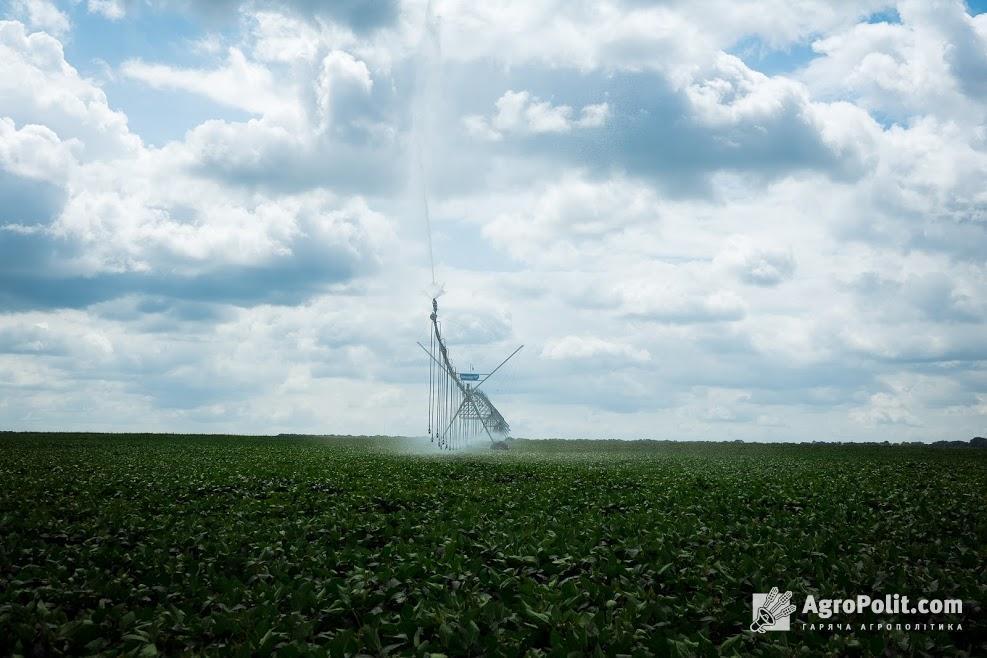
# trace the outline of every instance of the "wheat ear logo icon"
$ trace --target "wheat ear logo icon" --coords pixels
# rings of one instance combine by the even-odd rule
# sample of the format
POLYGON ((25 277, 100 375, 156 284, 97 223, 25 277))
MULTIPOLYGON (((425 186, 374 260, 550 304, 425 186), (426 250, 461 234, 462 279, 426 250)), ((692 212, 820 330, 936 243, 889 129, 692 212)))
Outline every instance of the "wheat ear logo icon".
POLYGON ((793 592, 787 591, 779 596, 779 591, 777 587, 773 587, 757 610, 757 616, 750 626, 751 632, 764 633, 781 620, 795 611, 796 606, 789 604, 793 592))

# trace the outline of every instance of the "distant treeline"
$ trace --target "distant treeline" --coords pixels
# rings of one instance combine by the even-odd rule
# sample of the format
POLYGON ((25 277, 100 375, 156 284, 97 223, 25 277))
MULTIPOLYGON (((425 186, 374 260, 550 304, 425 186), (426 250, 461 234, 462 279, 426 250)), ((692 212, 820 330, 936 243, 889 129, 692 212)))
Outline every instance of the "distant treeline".
MULTIPOLYGON (((580 439, 550 438, 544 439, 508 438, 507 443, 512 444, 569 447, 584 444, 605 448, 623 446, 640 448, 666 446, 670 447, 726 445, 790 445, 884 447, 981 448, 987 448, 987 438, 978 436, 966 441, 957 440, 949 441, 944 440, 928 443, 920 441, 894 442, 820 441, 795 441, 773 442, 745 441, 739 439, 726 441, 696 440, 685 441, 646 439, 580 439)), ((290 439, 329 439, 383 441, 391 439, 418 439, 427 440, 427 437, 405 437, 382 435, 349 435, 284 433, 273 435, 201 434, 191 433, 83 432, 53 432, 0 430, 0 437, 7 436, 57 436, 80 439, 93 438, 159 439, 175 437, 188 438, 263 439, 267 438, 290 439)))
POLYGON ((957 441, 939 441, 929 444, 934 447, 944 447, 948 448, 963 447, 987 448, 987 438, 983 437, 974 437, 969 442, 957 441))
POLYGON ((556 445, 561 448, 577 444, 591 446, 612 446, 615 450, 624 447, 668 447, 672 448, 690 446, 815 446, 823 447, 830 446, 849 446, 883 448, 916 447, 937 448, 987 448, 987 438, 975 437, 967 441, 947 441, 943 440, 934 442, 911 441, 893 442, 889 441, 875 442, 849 441, 771 441, 773 442, 734 440, 692 440, 686 441, 647 439, 634 440, 620 439, 566 439, 560 438, 538 439, 515 438, 507 440, 513 445, 556 445))

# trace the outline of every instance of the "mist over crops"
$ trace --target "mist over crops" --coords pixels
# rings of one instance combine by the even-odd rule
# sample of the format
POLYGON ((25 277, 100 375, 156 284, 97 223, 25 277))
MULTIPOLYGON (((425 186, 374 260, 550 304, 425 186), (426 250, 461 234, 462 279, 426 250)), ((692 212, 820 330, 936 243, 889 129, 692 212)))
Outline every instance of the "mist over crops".
POLYGON ((986 654, 983 614, 987 549, 987 451, 913 446, 514 441, 506 453, 432 454, 416 440, 375 437, 279 437, 5 434, 0 440, 0 655, 413 655, 739 655, 986 654), (962 632, 800 632, 796 612, 791 633, 750 634, 750 595, 774 587, 827 597, 896 592, 963 599, 962 632))

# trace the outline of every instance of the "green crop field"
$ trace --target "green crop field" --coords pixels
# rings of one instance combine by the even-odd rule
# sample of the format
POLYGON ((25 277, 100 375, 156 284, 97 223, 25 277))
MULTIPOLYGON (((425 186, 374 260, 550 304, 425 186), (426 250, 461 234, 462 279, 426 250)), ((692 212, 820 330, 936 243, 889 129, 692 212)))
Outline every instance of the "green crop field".
MULTIPOLYGON (((983 603, 987 586, 987 451, 909 446, 769 445, 516 441, 508 453, 409 454, 407 441, 378 438, 234 437, 135 435, 7 435, 0 435, 0 655, 122 654, 307 655, 717 655, 987 655, 983 603), (751 633, 751 595, 776 586, 794 591, 794 598, 892 594, 963 599, 963 613, 934 620, 962 624, 962 630, 807 630, 801 610, 793 614, 791 632, 751 633)), ((882 620, 924 624, 924 616, 889 615, 882 620)), ((827 620, 860 623, 875 619, 852 614, 827 620)))

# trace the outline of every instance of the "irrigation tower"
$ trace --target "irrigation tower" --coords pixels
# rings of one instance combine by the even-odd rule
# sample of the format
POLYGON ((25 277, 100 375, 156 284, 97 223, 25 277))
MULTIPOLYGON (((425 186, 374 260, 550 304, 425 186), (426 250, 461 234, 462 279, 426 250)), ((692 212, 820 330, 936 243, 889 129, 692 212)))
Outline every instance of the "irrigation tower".
POLYGON ((523 345, 519 346, 489 373, 459 372, 452 364, 438 317, 438 300, 433 298, 430 319, 430 347, 418 344, 429 356, 428 432, 431 441, 441 448, 451 450, 462 448, 479 439, 487 439, 493 449, 506 449, 510 426, 504 417, 480 387, 522 349, 523 345))

